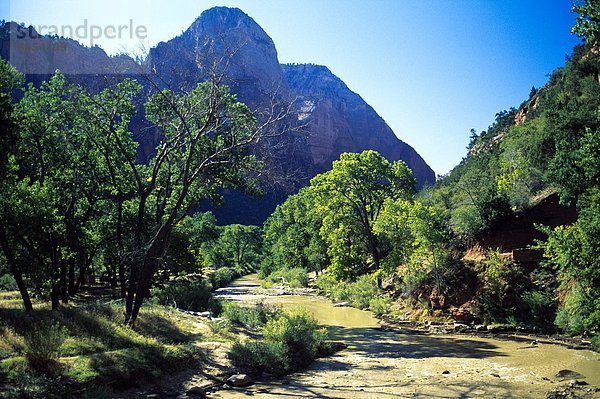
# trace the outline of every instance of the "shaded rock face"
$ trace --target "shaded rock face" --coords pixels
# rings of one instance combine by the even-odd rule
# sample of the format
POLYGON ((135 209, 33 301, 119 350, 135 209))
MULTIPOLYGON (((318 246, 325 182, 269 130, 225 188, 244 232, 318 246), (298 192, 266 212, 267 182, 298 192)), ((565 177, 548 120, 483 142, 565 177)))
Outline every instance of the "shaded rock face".
POLYGON ((390 161, 403 160, 412 170, 420 187, 435 183, 435 174, 414 149, 397 138, 394 133, 381 117, 360 96, 349 89, 346 84, 331 72, 326 66, 306 65, 283 65, 283 70, 289 85, 298 100, 298 120, 306 124, 308 135, 307 140, 313 162, 319 172, 327 171, 342 152, 359 152, 369 149, 376 150, 390 161))
MULTIPOLYGON (((14 65, 25 72, 28 66, 43 66, 48 74, 27 75, 27 79, 37 84, 48 78, 55 69, 61 69, 71 81, 96 92, 125 76, 137 78, 144 87, 138 106, 140 111, 134 119, 130 128, 140 143, 139 156, 141 160, 149 159, 160 139, 160 132, 148 125, 143 116, 143 105, 146 96, 154 90, 149 80, 154 76, 160 76, 155 81, 160 88, 167 86, 176 91, 188 91, 199 83, 216 75, 251 109, 259 111, 270 107, 273 102, 284 105, 293 103, 291 115, 280 124, 289 128, 277 138, 263 141, 251 150, 266 162, 269 176, 265 183, 265 197, 256 199, 236 191, 224 192, 224 206, 215 208, 203 203, 198 209, 213 211, 220 223, 261 224, 277 205, 289 195, 308 183, 311 177, 330 168, 332 163, 342 152, 359 152, 366 149, 375 149, 391 161, 403 159, 412 170, 420 187, 427 183, 434 183, 435 175, 413 148, 398 139, 380 116, 357 94, 352 91, 325 67, 312 65, 280 65, 273 41, 255 21, 239 9, 222 7, 216 7, 206 11, 181 35, 151 49, 146 60, 140 66, 127 56, 109 57, 102 49, 85 47, 70 39, 35 39, 48 44, 64 46, 69 50, 58 56, 43 48, 39 51, 29 51, 26 58, 14 59, 14 65), (94 73, 86 74, 80 72, 90 65, 95 66, 94 73), (68 65, 76 65, 76 69, 68 69, 68 65)), ((10 47, 17 25, 6 24, 0 39, 0 55, 7 60, 11 54, 10 47)))
POLYGON ((208 78, 214 73, 223 76, 223 81, 237 94, 239 99, 252 108, 257 108, 265 105, 265 101, 274 94, 283 99, 289 98, 289 91, 278 61, 276 48, 272 40, 254 20, 237 8, 216 7, 202 13, 200 17, 181 35, 167 42, 162 42, 152 49, 146 62, 166 81, 176 88, 187 89, 208 78))
POLYGON ((65 75, 74 76, 95 76, 105 74, 112 74, 125 75, 139 73, 140 67, 132 58, 126 55, 109 56, 99 47, 87 47, 72 39, 60 38, 52 38, 41 35, 32 27, 24 27, 14 22, 9 22, 0 28, 0 56, 5 59, 10 59, 11 64, 32 79, 33 75, 50 76, 58 69, 65 75))

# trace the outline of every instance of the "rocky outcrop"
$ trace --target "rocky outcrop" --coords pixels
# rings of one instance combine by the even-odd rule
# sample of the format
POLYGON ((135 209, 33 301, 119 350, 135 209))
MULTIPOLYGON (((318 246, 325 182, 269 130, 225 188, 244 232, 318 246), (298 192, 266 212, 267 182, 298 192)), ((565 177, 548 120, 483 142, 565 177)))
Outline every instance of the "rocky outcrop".
POLYGON ((12 65, 32 79, 34 75, 49 76, 60 70, 63 74, 71 76, 82 76, 86 77, 100 75, 127 75, 140 73, 140 65, 127 55, 108 56, 99 46, 87 47, 72 39, 45 36, 40 34, 32 27, 25 27, 14 22, 9 22, 0 28, 0 56, 5 59, 9 59, 12 65))
POLYGON ((265 101, 273 95, 285 99, 290 95, 279 63, 275 46, 272 40, 254 20, 237 8, 215 7, 202 13, 184 33, 168 42, 162 42, 150 50, 146 64, 173 88, 187 89, 215 74, 222 77, 225 84, 229 85, 238 98, 252 108, 266 106, 265 101))
POLYGON ((539 105, 540 101, 539 95, 535 94, 529 101, 525 102, 517 112, 514 118, 515 125, 521 125, 527 120, 531 113, 534 113, 537 109, 539 105))
POLYGON ((297 65, 282 65, 289 85, 297 99, 297 108, 298 120, 306 125, 308 144, 313 161, 318 172, 327 171, 342 152, 360 152, 367 149, 376 150, 390 161, 403 160, 412 170, 420 187, 435 183, 435 175, 432 170, 412 147, 398 139, 391 129, 372 107, 367 104, 360 96, 349 89, 345 83, 324 66, 305 64, 297 65))

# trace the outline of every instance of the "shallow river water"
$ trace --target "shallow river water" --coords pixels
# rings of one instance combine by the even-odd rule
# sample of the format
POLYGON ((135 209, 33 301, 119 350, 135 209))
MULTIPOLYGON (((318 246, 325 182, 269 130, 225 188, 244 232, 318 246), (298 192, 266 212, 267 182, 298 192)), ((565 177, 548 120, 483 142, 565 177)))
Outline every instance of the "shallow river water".
POLYGON ((299 398, 304 397, 339 398, 545 398, 549 391, 568 382, 559 380, 555 376, 558 371, 565 369, 576 371, 586 378, 578 378, 590 384, 579 392, 592 399, 600 396, 588 388, 600 386, 600 354, 585 350, 572 350, 561 346, 547 344, 531 345, 521 342, 461 335, 427 335, 408 331, 392 332, 378 329, 378 320, 369 312, 347 307, 336 307, 327 299, 311 296, 263 296, 252 293, 260 284, 255 274, 237 280, 228 287, 218 291, 218 295, 233 300, 251 303, 260 301, 276 304, 284 308, 300 306, 309 310, 321 324, 328 328, 331 339, 346 343, 349 347, 330 357, 317 360, 306 370, 275 381, 260 382, 244 390, 222 390, 211 396, 221 398, 299 398))

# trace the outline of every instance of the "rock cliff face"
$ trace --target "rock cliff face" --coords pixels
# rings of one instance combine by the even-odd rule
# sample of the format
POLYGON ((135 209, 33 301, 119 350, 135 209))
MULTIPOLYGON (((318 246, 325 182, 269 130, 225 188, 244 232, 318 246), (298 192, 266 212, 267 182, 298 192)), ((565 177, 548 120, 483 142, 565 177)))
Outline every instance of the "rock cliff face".
POLYGON ((230 86, 240 99, 252 108, 260 107, 272 93, 276 93, 281 97, 289 96, 289 92, 277 56, 277 52, 273 41, 255 21, 237 8, 216 7, 202 13, 183 34, 167 42, 161 42, 155 48, 151 49, 147 62, 154 71, 172 86, 184 88, 209 78, 211 74, 222 75, 224 83, 230 86))
POLYGON ((0 56, 5 59, 9 59, 12 65, 33 79, 33 75, 50 76, 58 69, 65 75, 74 76, 85 76, 117 74, 122 75, 139 73, 140 67, 132 58, 126 55, 121 55, 110 57, 99 47, 85 47, 75 40, 63 38, 51 37, 41 35, 32 27, 24 27, 14 22, 10 22, 0 27, 0 56))
POLYGON ((414 149, 397 138, 394 133, 381 117, 357 94, 353 92, 325 66, 311 65, 283 65, 283 70, 290 87, 298 99, 298 119, 307 124, 308 135, 307 139, 314 164, 319 172, 327 170, 331 167, 331 163, 343 152, 360 152, 367 149, 376 150, 391 161, 402 160, 411 168, 420 186, 435 183, 435 174, 414 149))
MULTIPOLYGON (((0 56, 9 60, 19 69, 26 72, 34 66, 44 73, 27 75, 27 79, 36 83, 48 77, 55 69, 60 69, 73 81, 96 91, 125 75, 138 78, 145 87, 143 93, 147 94, 153 90, 148 77, 159 76, 158 84, 179 91, 185 91, 216 74, 244 102, 253 110, 267 109, 274 101, 287 105, 295 98, 293 110, 285 124, 294 128, 280 136, 271 148, 256 147, 252 150, 265 160, 269 170, 275 171, 280 184, 267 184, 265 197, 261 199, 250 198, 238 192, 225 192, 225 206, 213 210, 221 223, 261 223, 286 196, 308 183, 309 178, 330 168, 332 162, 343 152, 357 152, 367 149, 377 150, 392 162, 402 158, 413 171, 419 186, 436 181, 434 173, 413 148, 398 139, 380 116, 357 94, 352 91, 325 67, 312 65, 280 65, 273 41, 255 21, 239 9, 222 7, 217 7, 206 11, 181 35, 167 42, 162 42, 150 50, 147 59, 140 66, 128 57, 109 57, 100 48, 87 48, 70 39, 34 39, 46 45, 33 51, 32 42, 11 40, 19 27, 15 24, 6 24, 0 37, 0 56), (24 51, 10 52, 10 45, 27 46, 24 51), (58 54, 51 50, 60 45, 67 50, 58 54), (15 53, 26 54, 26 57, 14 57, 15 53), (92 73, 81 73, 89 69, 92 73)), ((148 159, 160 137, 159 133, 149 127, 143 117, 140 99, 140 114, 131 127, 140 144, 140 158, 148 159)))

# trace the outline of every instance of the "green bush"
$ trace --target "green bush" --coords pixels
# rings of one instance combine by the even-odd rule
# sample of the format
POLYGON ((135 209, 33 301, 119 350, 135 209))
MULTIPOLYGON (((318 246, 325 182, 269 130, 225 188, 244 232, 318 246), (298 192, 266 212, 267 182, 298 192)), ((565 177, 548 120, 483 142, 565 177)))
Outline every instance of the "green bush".
POLYGON ((390 309, 391 305, 391 301, 389 297, 386 296, 382 297, 376 297, 371 299, 369 303, 369 309, 377 316, 381 316, 388 313, 390 309))
POLYGON ((270 318, 274 317, 279 313, 279 309, 273 306, 267 305, 262 302, 258 303, 255 307, 245 307, 233 302, 227 302, 223 304, 222 318, 223 317, 233 323, 255 329, 264 326, 270 318))
POLYGON ((311 314, 304 310, 300 309, 296 309, 282 314, 280 317, 269 320, 264 329, 264 340, 272 342, 280 342, 284 343, 287 349, 287 353, 291 363, 290 366, 294 369, 305 367, 313 361, 318 355, 320 346, 324 340, 326 335, 325 330, 320 328, 317 322, 311 314))
POLYGON ((569 334, 583 334, 586 330, 585 316, 588 312, 587 305, 587 298, 579 285, 574 285, 572 289, 567 293, 561 307, 556 314, 555 323, 557 327, 569 334))
POLYGON ((268 320, 263 331, 263 339, 259 341, 253 340, 235 344, 229 354, 230 358, 236 366, 245 366, 260 370, 267 371, 276 375, 283 375, 307 366, 322 352, 325 344, 326 331, 319 326, 313 316, 304 310, 298 309, 284 312, 275 317, 268 320))
POLYGON ((0 291, 13 291, 18 289, 16 282, 11 274, 5 274, 0 276, 0 291))
POLYGON ((322 273, 317 280, 317 286, 322 293, 329 297, 336 298, 333 294, 335 290, 339 283, 336 278, 332 275, 328 273, 322 273))
POLYGON ((505 323, 509 317, 517 317, 519 312, 519 308, 522 301, 520 298, 527 284, 523 270, 510 260, 502 257, 499 251, 490 251, 486 260, 476 263, 474 268, 478 275, 481 285, 473 308, 474 308, 476 315, 486 322, 498 322, 505 323))
POLYGON ((527 316, 527 320, 537 326, 544 327, 551 323, 551 315, 553 314, 555 303, 552 297, 546 292, 537 290, 531 290, 533 291, 528 291, 522 294, 522 299, 526 308, 527 316))
POLYGON ((349 284, 348 290, 350 293, 350 299, 352 306, 361 309, 369 308, 370 301, 378 295, 379 291, 376 280, 374 279, 372 275, 362 275, 353 283, 349 284))
POLYGON ((591 340, 592 344, 593 347, 596 352, 600 352, 600 334, 593 336, 591 340))
POLYGON ((63 344, 66 338, 66 329, 56 322, 48 322, 44 321, 35 326, 33 330, 28 332, 24 337, 25 346, 24 351, 24 355, 28 363, 33 370, 46 371, 51 364, 59 358, 61 345, 63 344))
POLYGON ((214 288, 215 289, 221 288, 227 286, 233 279, 232 271, 227 267, 221 267, 213 272, 211 276, 211 281, 214 288))
POLYGON ((428 273, 426 271, 417 269, 408 271, 403 277, 402 283, 403 291, 404 295, 414 300, 417 296, 418 291, 422 288, 427 281, 429 277, 428 273))
POLYGON ((160 304, 170 306, 174 306, 178 308, 195 311, 202 311, 209 310, 211 306, 211 295, 212 287, 209 282, 203 279, 197 280, 180 280, 169 283, 163 287, 159 287, 152 289, 151 294, 154 299, 160 304))
POLYGON ((206 320, 206 324, 209 328, 213 334, 219 335, 223 335, 227 334, 230 330, 231 326, 229 319, 219 318, 211 318, 206 320))
POLYGON ((236 342, 232 347, 228 355, 235 365, 249 367, 258 370, 267 372, 278 376, 285 375, 290 369, 290 361, 287 355, 287 349, 283 342, 276 342, 252 340, 244 342, 236 342))
POLYGON ((337 281, 332 275, 324 274, 317 280, 317 285, 322 292, 327 296, 336 301, 348 301, 354 307, 361 309, 368 308, 372 299, 377 297, 380 292, 377 286, 377 283, 373 275, 366 275, 360 276, 355 282, 337 281))
POLYGON ((276 284, 281 284, 283 283, 289 285, 289 287, 294 288, 306 287, 308 284, 308 274, 306 270, 302 268, 286 268, 275 270, 274 272, 267 276, 266 280, 271 283, 276 284))

